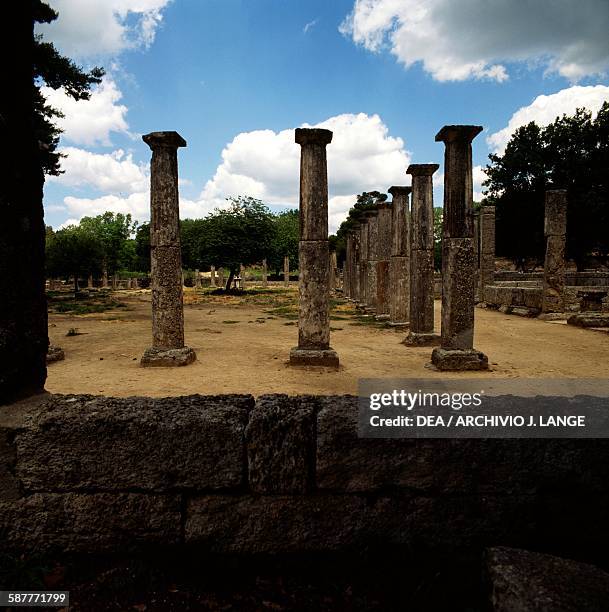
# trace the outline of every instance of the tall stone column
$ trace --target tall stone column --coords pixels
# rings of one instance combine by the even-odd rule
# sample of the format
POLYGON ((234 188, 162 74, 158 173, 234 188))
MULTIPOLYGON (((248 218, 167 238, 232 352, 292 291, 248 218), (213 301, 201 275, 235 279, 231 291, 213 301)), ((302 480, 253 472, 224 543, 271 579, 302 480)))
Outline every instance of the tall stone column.
POLYGON ((264 288, 268 287, 268 271, 267 260, 265 257, 262 262, 262 285, 264 288))
POLYGON ((479 221, 479 285, 478 298, 481 303, 485 301, 485 286, 493 283, 495 270, 495 206, 482 206, 478 217, 479 221))
POLYGON ((408 324, 410 307, 410 218, 408 200, 411 188, 406 186, 391 186, 389 192, 392 196, 392 224, 390 270, 390 326, 403 326, 408 324))
POLYGON ((107 269, 104 267, 102 275, 102 288, 108 288, 108 276, 107 269))
POLYGON ((89 274, 87 283, 87 287, 89 288, 93 288, 93 275, 91 274, 89 274))
POLYGON ((195 285, 194 283, 195 289, 197 289, 201 288, 201 284, 200 273, 199 269, 195 269, 195 285))
POLYGON ((410 284, 409 309, 410 331, 403 344, 416 346, 440 344, 440 336, 434 333, 434 218, 433 195, 433 174, 440 167, 436 164, 411 164, 406 170, 412 177, 412 197, 410 221, 410 284))
POLYGON ((358 300, 358 306, 365 309, 368 298, 367 294, 368 290, 368 250, 369 240, 368 242, 369 232, 368 219, 365 214, 364 214, 360 220, 360 241, 359 276, 358 281, 359 285, 358 300))
POLYGON ((118 278, 116 274, 115 273, 112 277, 112 289, 115 290, 118 288, 118 278))
POLYGON ((330 279, 329 283, 330 291, 333 291, 337 289, 338 270, 337 261, 337 255, 335 250, 330 253, 329 263, 329 267, 330 279))
POLYGON ((360 229, 358 228, 351 232, 352 242, 351 269, 350 275, 351 295, 351 299, 357 303, 359 301, 360 288, 359 281, 360 251, 360 229))
POLYGON ((290 365, 317 365, 338 367, 339 362, 338 355, 330 346, 329 291, 328 199, 326 145, 332 141, 332 132, 324 129, 297 128, 295 134, 295 142, 301 146, 300 184, 299 297, 298 346, 290 351, 290 365))
POLYGON ((290 261, 288 256, 284 256, 284 264, 283 268, 284 276, 284 284, 285 286, 289 286, 290 265, 290 261))
POLYGON ((378 210, 372 210, 365 213, 368 223, 368 248, 366 288, 366 309, 370 312, 376 311, 377 305, 377 266, 379 249, 378 216, 378 210))
POLYGON ((217 287, 216 286, 216 275, 215 266, 211 264, 210 269, 210 286, 213 288, 217 287))
POLYGON ((183 292, 180 241, 177 148, 186 146, 185 140, 176 132, 154 132, 143 136, 143 140, 152 149, 151 172, 151 209, 150 232, 151 259, 152 319, 152 346, 145 351, 141 361, 141 366, 176 366, 187 365, 196 359, 195 352, 184 344, 183 292))
POLYGON ((220 267, 218 271, 218 281, 219 287, 224 288, 225 285, 224 280, 224 268, 222 267, 220 267))
POLYGON ((564 313, 564 296, 566 253, 567 199, 567 190, 561 189, 545 191, 545 209, 544 232, 546 239, 546 250, 544 266, 542 316, 552 313, 564 313))
POLYGON ((392 207, 390 203, 385 202, 378 205, 378 258, 376 268, 376 318, 380 320, 388 320, 390 317, 390 264, 392 244, 392 207))
POLYGON ((349 300, 351 297, 351 278, 352 258, 353 236, 351 233, 347 233, 346 239, 345 260, 343 266, 343 296, 349 300))
POLYGON ((432 362, 439 370, 480 370, 488 368, 488 357, 473 348, 475 297, 475 267, 473 227, 472 139, 483 130, 482 126, 455 125, 443 127, 434 140, 445 143, 443 236, 442 251, 442 313, 441 346, 432 351, 432 362))

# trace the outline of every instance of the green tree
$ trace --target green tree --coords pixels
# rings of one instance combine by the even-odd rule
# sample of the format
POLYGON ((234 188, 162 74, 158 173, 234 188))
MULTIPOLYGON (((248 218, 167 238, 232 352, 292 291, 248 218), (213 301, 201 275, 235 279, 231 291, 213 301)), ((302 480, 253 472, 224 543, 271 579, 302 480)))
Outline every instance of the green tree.
POLYGON ((133 222, 130 214, 107 212, 95 217, 85 217, 79 222, 81 227, 97 236, 103 246, 100 266, 109 274, 115 274, 118 270, 126 268, 125 262, 133 261, 131 248, 128 244, 128 239, 137 231, 137 221, 133 222))
POLYGON ((56 232, 46 233, 46 267, 48 276, 73 277, 75 294, 79 289, 79 278, 99 271, 99 267, 103 246, 98 236, 88 229, 80 226, 69 226, 56 232))
MULTIPOLYGON (((35 38, 33 57, 33 85, 34 111, 33 122, 35 135, 40 143, 41 153, 41 161, 45 174, 56 175, 62 173, 59 166, 62 155, 56 151, 61 131, 54 123, 55 119, 63 116, 61 112, 47 104, 41 90, 43 84, 53 89, 63 89, 67 95, 76 100, 89 100, 91 91, 91 86, 100 82, 104 73, 103 69, 96 67, 87 73, 71 60, 59 54, 53 44, 45 41, 38 34, 35 38)), ((35 23, 51 23, 59 15, 47 4, 38 0, 33 0, 34 19, 35 23)))
POLYGON ((271 243, 270 250, 267 256, 267 262, 270 268, 278 275, 283 268, 283 261, 285 256, 290 257, 290 268, 296 268, 298 263, 299 223, 299 210, 288 210, 275 215, 273 219, 274 228, 271 243))
POLYGON ((207 226, 205 240, 201 245, 201 261, 214 262, 214 265, 229 268, 229 274, 226 289, 230 288, 234 276, 239 269, 240 264, 249 265, 260 262, 271 251, 271 243, 274 232, 274 225, 273 216, 268 208, 260 201, 250 197, 240 196, 235 198, 228 198, 231 206, 227 209, 217 209, 205 219, 207 226))
POLYGON ((138 271, 146 272, 150 272, 150 228, 149 223, 143 223, 136 228, 135 239, 136 265, 138 271))
POLYGON ((568 193, 567 253, 574 260, 580 270, 590 255, 606 258, 609 253, 609 235, 606 230, 609 225, 609 104, 605 103, 594 120, 590 111, 580 109, 571 117, 564 115, 543 128, 531 123, 516 130, 509 142, 503 155, 490 155, 487 170, 488 203, 496 205, 497 227, 497 254, 512 258, 519 267, 524 267, 526 258, 542 263, 546 246, 543 231, 545 191, 549 189, 566 189, 568 193))

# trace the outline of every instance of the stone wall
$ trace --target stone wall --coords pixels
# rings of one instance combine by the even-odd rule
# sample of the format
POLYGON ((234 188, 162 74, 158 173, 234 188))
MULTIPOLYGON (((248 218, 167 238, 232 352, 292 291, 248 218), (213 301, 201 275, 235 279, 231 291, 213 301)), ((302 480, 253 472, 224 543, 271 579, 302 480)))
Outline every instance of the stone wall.
MULTIPOLYGON (((575 556, 583 550, 587 559, 602 559, 609 542, 609 442, 601 440, 378 440, 357 438, 357 399, 351 396, 223 396, 191 396, 166 399, 44 395, 0 409, 0 550, 102 553, 185 545, 210 553, 292 553, 364 550, 381 547, 404 547, 414 551, 478 551, 488 545, 512 545, 575 556)), ((498 402, 527 401, 508 397, 491 399, 498 402)))

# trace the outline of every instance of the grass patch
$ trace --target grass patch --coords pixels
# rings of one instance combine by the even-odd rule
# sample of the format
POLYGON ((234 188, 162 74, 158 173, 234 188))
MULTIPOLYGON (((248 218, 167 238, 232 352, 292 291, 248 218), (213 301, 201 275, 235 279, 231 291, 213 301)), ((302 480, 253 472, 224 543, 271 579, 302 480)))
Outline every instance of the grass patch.
POLYGON ((59 314, 72 314, 79 315, 99 313, 120 308, 127 308, 127 304, 113 300, 87 300, 81 301, 72 299, 70 300, 64 300, 54 303, 51 301, 49 304, 49 312, 59 314))

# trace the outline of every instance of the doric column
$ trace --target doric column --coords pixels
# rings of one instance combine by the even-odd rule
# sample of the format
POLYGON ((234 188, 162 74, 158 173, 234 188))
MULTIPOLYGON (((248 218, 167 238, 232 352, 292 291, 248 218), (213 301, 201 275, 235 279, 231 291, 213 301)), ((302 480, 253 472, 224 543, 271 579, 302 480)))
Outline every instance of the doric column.
POLYGON ((218 283, 220 288, 224 288, 225 285, 224 280, 224 268, 222 267, 220 267, 218 271, 218 283))
POLYGON ((485 289, 486 285, 492 284, 494 280, 495 266, 495 206, 483 206, 480 211, 478 216, 479 224, 479 282, 478 301, 485 302, 485 289))
POLYGON ((213 288, 217 287, 216 286, 216 275, 215 266, 211 264, 210 269, 210 286, 213 288))
POLYGON ((93 288, 93 275, 89 274, 88 278, 87 287, 89 288, 93 288))
POLYGON ((283 273, 284 271, 284 284, 285 286, 289 286, 290 266, 290 261, 288 256, 284 256, 283 273))
POLYGON ((268 273, 267 260, 265 257, 262 262, 262 285, 264 288, 268 287, 268 273))
POLYGON ((108 288, 108 276, 107 269, 104 267, 102 274, 102 288, 108 288))
POLYGON ((343 296, 349 300, 351 297, 351 288, 350 284, 352 263, 352 255, 353 237, 351 233, 346 234, 345 260, 343 266, 343 296))
POLYGON ((472 140, 482 130, 482 126, 457 125, 443 127, 434 140, 445 143, 443 232, 442 253, 442 311, 441 346, 432 352, 432 362, 439 370, 479 370, 488 368, 487 356, 473 348, 475 297, 475 261, 474 254, 473 219, 472 140))
POLYGON ((365 308, 368 299, 367 295, 368 287, 368 235, 368 219, 365 214, 360 219, 360 251, 358 284, 359 282, 358 304, 361 308, 365 308))
POLYGON ((199 269, 195 269, 195 284, 194 282, 195 289, 199 289, 201 286, 200 273, 199 269))
POLYGON ((564 303, 565 268, 566 231, 567 221, 567 190, 546 190, 545 199, 545 210, 544 233, 546 240, 546 250, 544 266, 543 291, 542 314, 563 313, 565 308, 564 303))
POLYGON ((115 290, 118 288, 118 278, 116 274, 115 273, 112 277, 112 289, 115 290))
POLYGON ((330 347, 329 288, 328 201, 326 146, 332 139, 332 132, 324 129, 312 129, 298 128, 295 133, 295 142, 301 146, 300 181, 300 200, 299 204, 300 216, 299 265, 299 329, 298 346, 290 351, 290 364, 295 365, 320 365, 337 367, 339 362, 337 353, 330 347))
POLYGON ((350 283, 351 299, 356 302, 359 302, 360 288, 359 280, 360 254, 360 226, 358 225, 351 233, 352 241, 350 283))
POLYGON ((410 228, 410 216, 408 208, 408 197, 412 188, 405 186, 391 186, 389 192, 392 196, 392 225, 390 271, 390 326, 402 326, 407 325, 409 320, 410 301, 410 228))
POLYGON ((330 254, 329 263, 329 269, 330 277, 329 286, 331 292, 337 289, 338 270, 337 267, 337 258, 336 251, 332 251, 330 254))
POLYGON ((368 311, 375 311, 377 304, 377 281, 378 243, 378 210, 372 210, 365 213, 368 223, 368 247, 366 289, 366 307, 368 311))
POLYGON ((438 164, 411 164, 406 170, 412 177, 412 197, 410 221, 410 284, 409 311, 410 331, 403 343, 409 345, 430 345, 439 344, 440 338, 434 331, 434 218, 433 195, 433 174, 439 168, 438 164))
POLYGON ((392 205, 386 202, 378 204, 378 258, 376 266, 376 319, 390 319, 390 263, 392 244, 392 205))
POLYGON ((142 366, 172 366, 187 365, 196 359, 195 352, 184 344, 183 292, 180 241, 177 148, 186 146, 186 141, 176 132, 154 132, 143 136, 143 140, 152 150, 151 173, 151 213, 150 230, 152 309, 152 347, 146 350, 141 361, 142 366))

